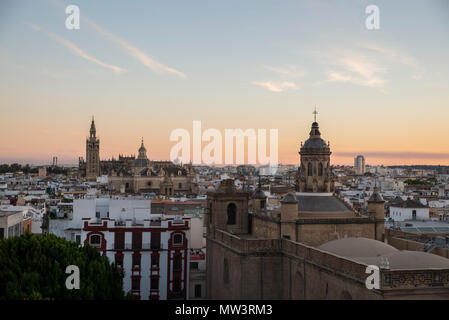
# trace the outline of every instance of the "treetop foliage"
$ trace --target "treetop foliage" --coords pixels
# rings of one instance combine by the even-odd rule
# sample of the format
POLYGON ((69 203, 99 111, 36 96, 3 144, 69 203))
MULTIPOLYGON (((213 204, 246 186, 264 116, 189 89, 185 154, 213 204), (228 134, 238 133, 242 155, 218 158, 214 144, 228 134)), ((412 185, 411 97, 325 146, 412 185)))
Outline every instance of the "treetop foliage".
POLYGON ((53 235, 34 235, 27 233, 19 237, 15 237, 0 240, 0 299, 13 300, 97 300, 124 299, 124 293, 122 287, 123 273, 118 270, 114 264, 110 264, 108 258, 102 255, 94 248, 88 245, 82 247, 75 243, 53 235), (71 275, 65 273, 66 267, 70 265, 75 265, 79 267, 80 273, 80 289, 67 289, 65 284, 67 277, 71 275))

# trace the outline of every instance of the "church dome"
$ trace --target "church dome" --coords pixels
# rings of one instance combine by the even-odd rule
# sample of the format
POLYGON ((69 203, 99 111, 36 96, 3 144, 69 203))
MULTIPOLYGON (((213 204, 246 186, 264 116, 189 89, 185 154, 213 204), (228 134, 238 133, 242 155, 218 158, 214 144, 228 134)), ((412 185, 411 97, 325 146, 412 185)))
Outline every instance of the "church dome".
POLYGON ((351 238, 344 238, 330 241, 319 246, 318 249, 325 251, 327 251, 340 256, 352 258, 359 257, 375 257, 399 251, 390 245, 380 241, 361 237, 357 238, 349 237, 351 238))
POLYGON ((323 149, 327 151, 330 149, 327 143, 321 138, 321 134, 319 130, 319 126, 317 122, 313 122, 312 125, 309 139, 307 139, 301 149, 305 149, 310 150, 310 149, 315 150, 313 149, 323 150, 323 149))
POLYGON ((319 138, 308 138, 310 139, 306 140, 303 146, 303 148, 310 149, 321 149, 326 148, 328 147, 326 143, 323 139, 319 138))
POLYGON ((138 151, 139 151, 139 154, 137 159, 135 159, 134 164, 134 166, 139 167, 145 167, 149 165, 149 161, 146 154, 146 149, 144 146, 143 137, 142 139, 141 145, 140 147, 138 151))

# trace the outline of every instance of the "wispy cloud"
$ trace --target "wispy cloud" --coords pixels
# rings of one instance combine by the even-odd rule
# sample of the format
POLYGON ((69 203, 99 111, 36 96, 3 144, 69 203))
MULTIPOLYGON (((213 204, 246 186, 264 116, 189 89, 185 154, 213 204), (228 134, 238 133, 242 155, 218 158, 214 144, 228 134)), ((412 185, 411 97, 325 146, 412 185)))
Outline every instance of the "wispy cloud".
POLYGON ((383 45, 371 43, 362 43, 361 47, 372 51, 378 53, 392 61, 400 63, 411 68, 414 73, 412 76, 412 79, 421 79, 424 71, 422 67, 414 57, 409 54, 402 51, 397 48, 390 46, 383 45))
POLYGON ((34 25, 30 23, 26 23, 28 26, 37 31, 43 32, 45 34, 50 38, 56 41, 70 50, 71 52, 80 57, 103 67, 111 70, 118 74, 125 72, 126 70, 120 67, 114 65, 108 64, 90 55, 85 52, 80 48, 71 42, 56 34, 49 32, 38 26, 34 25))
POLYGON ((302 77, 306 74, 303 68, 296 66, 281 67, 265 66, 266 69, 279 75, 283 77, 296 78, 302 77))
POLYGON ((401 63, 412 67, 418 67, 418 64, 415 58, 398 50, 398 49, 381 45, 372 43, 363 43, 362 42, 361 47, 380 53, 401 63))
POLYGON ((104 29, 88 18, 84 17, 83 20, 85 22, 100 34, 102 35, 117 45, 121 48, 127 53, 139 61, 144 65, 153 71, 157 73, 164 73, 173 74, 185 79, 187 78, 186 74, 171 67, 165 65, 147 55, 146 53, 122 39, 112 34, 104 29))
MULTIPOLYGON (((184 79, 187 79, 187 75, 184 73, 171 67, 165 65, 149 56, 144 52, 140 49, 129 43, 117 36, 111 33, 105 29, 101 27, 91 19, 84 14, 81 17, 82 22, 85 23, 98 33, 117 45, 127 53, 134 58, 139 61, 145 66, 150 69, 154 72, 162 74, 173 74, 184 79)), ((58 0, 51 0, 55 5, 61 8, 65 8, 67 5, 64 1, 58 0)))
POLYGON ((296 83, 286 81, 280 82, 274 82, 270 81, 262 82, 253 81, 252 84, 258 86, 262 87, 272 92, 280 92, 284 91, 288 89, 296 89, 297 87, 296 83))
POLYGON ((336 82, 345 83, 377 89, 382 92, 386 92, 386 86, 394 72, 400 65, 404 65, 412 73, 411 78, 416 80, 422 78, 423 69, 414 57, 398 49, 391 45, 384 45, 372 43, 366 43, 362 42, 357 44, 351 49, 337 47, 329 50, 313 51, 314 56, 319 58, 325 69, 326 79, 318 82, 317 84, 321 84, 331 82, 336 82))
POLYGON ((384 77, 386 70, 386 68, 377 62, 362 54, 354 52, 343 52, 345 53, 334 54, 332 59, 329 59, 330 63, 329 69, 327 73, 328 78, 320 83, 329 82, 340 82, 347 83, 374 88, 382 89, 386 81, 384 77))

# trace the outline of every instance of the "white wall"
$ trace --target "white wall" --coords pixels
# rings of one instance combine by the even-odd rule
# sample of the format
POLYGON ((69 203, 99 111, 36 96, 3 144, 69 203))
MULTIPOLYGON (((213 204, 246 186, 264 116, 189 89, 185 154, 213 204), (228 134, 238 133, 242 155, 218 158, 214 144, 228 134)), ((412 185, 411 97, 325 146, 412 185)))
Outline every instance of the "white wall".
POLYGON ((413 210, 416 210, 416 220, 428 220, 430 219, 429 214, 429 208, 410 208, 394 207, 390 207, 389 211, 390 215, 390 219, 391 218, 396 221, 400 221, 411 220, 413 219, 413 210))

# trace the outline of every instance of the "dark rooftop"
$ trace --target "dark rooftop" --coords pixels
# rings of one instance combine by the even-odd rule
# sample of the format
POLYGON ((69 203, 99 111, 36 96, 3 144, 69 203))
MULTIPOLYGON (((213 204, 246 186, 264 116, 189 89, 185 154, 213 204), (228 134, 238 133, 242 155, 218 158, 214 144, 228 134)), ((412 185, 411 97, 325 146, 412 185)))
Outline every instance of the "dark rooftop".
POLYGON ((298 208, 300 212, 308 211, 315 212, 351 212, 347 207, 342 201, 335 197, 330 195, 328 196, 319 196, 301 195, 297 195, 296 197, 299 203, 298 208))

